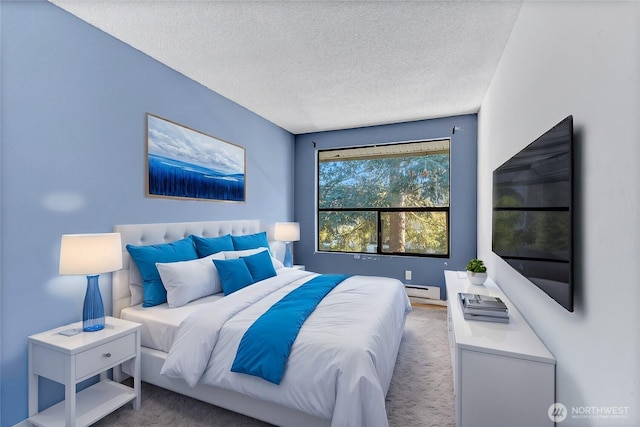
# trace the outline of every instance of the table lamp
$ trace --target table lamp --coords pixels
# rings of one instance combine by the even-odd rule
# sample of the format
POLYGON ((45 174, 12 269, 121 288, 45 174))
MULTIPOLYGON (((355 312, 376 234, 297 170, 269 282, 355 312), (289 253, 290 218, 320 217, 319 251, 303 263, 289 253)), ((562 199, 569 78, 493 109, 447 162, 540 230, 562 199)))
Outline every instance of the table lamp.
POLYGON ((84 300, 82 325, 85 332, 91 332, 103 329, 105 325, 104 307, 98 283, 99 274, 116 271, 122 268, 122 258, 121 235, 117 233, 102 233, 98 234, 73 234, 63 235, 61 239, 59 273, 65 275, 87 275, 87 288, 84 300))
POLYGON ((275 222, 274 239, 278 241, 285 242, 285 248, 284 267, 293 267, 292 246, 292 241, 300 241, 300 230, 298 222, 275 222))

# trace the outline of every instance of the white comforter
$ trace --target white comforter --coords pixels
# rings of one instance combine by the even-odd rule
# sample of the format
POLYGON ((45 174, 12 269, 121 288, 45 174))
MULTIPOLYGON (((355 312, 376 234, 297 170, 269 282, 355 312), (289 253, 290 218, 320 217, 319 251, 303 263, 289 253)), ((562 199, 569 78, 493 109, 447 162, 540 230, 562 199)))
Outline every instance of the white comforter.
POLYGON ((193 314, 182 323, 162 370, 162 374, 171 377, 181 378, 191 386, 201 383, 233 390, 259 399, 278 403, 323 418, 332 420, 332 426, 388 427, 385 405, 385 396, 391 379, 407 313, 412 309, 401 282, 389 278, 361 276, 352 276, 339 285, 325 297, 304 324, 294 344, 280 386, 256 377, 229 371, 242 336, 251 323, 286 294, 318 274, 290 269, 280 269, 277 276, 257 283, 234 293, 193 314))

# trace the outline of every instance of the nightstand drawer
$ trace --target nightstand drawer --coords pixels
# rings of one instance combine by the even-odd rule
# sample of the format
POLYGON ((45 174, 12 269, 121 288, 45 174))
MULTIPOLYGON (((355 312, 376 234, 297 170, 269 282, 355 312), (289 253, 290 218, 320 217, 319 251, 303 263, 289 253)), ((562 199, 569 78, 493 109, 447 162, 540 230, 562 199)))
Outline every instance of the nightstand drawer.
POLYGON ((113 365, 120 363, 125 359, 135 356, 136 352, 136 334, 130 334, 99 346, 98 346, 76 355, 76 379, 83 378, 102 371, 113 365))

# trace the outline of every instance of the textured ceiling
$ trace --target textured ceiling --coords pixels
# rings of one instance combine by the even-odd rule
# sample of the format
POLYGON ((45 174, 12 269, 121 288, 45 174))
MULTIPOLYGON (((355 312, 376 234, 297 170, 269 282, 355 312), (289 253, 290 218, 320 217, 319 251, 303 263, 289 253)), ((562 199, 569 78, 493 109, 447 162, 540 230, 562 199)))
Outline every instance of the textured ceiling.
POLYGON ((399 122, 477 112, 520 10, 521 1, 375 1, 371 2, 349 1, 241 1, 229 2, 215 1, 49 0, 55 4, 192 79, 295 134, 399 122))

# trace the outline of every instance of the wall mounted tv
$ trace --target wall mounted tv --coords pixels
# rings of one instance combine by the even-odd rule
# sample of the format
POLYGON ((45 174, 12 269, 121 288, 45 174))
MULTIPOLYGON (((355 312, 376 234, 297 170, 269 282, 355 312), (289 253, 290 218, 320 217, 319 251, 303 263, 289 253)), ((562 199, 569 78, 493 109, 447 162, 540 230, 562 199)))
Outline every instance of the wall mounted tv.
POLYGON ((568 311, 573 311, 573 228, 572 224, 573 182, 573 116, 568 116, 500 166, 493 173, 493 214, 492 250, 517 271, 546 293, 568 311))

